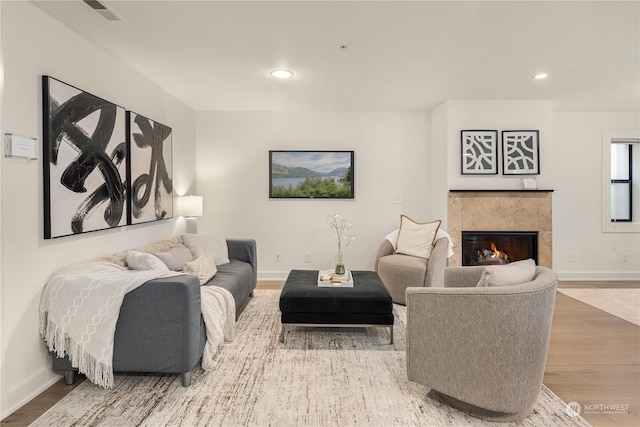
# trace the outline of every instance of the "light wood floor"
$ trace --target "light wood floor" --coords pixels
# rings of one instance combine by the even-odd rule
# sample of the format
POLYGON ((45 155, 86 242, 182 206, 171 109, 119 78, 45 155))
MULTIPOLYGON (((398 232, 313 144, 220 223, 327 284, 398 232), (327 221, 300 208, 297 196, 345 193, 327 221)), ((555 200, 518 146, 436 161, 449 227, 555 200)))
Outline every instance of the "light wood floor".
MULTIPOLYGON (((544 380, 544 384, 565 402, 578 402, 583 409, 581 415, 594 426, 640 426, 640 327, 558 293, 557 297, 544 380), (628 405, 630 413, 618 414, 605 414, 602 405, 628 405)), ((2 421, 0 425, 15 426, 26 426, 72 390, 80 381, 73 386, 66 386, 62 380, 2 421)), ((560 288, 640 288, 640 282, 562 282, 560 288)), ((280 289, 283 282, 258 282, 258 289, 280 289)))

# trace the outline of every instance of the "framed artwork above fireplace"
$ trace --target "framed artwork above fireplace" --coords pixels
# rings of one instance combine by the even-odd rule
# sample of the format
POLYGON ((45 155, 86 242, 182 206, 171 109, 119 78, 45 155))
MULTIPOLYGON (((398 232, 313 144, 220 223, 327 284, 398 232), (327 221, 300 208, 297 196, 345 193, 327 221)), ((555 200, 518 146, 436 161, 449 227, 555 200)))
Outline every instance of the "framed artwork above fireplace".
POLYGON ((533 175, 540 174, 539 149, 539 130, 522 130, 520 131, 502 131, 502 148, 503 170, 503 175, 533 175))
POLYGON ((498 151, 497 146, 498 132, 495 130, 461 130, 461 173, 464 175, 494 175, 498 173, 498 151))

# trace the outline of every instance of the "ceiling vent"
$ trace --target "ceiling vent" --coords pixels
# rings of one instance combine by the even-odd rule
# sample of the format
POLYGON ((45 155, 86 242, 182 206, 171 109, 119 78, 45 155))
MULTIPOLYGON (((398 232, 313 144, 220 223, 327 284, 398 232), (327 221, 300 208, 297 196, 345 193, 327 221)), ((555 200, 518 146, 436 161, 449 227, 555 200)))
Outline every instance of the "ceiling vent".
POLYGON ((97 0, 83 0, 83 2, 93 9, 105 19, 108 21, 118 21, 125 22, 125 20, 112 9, 108 6, 101 2, 97 0))

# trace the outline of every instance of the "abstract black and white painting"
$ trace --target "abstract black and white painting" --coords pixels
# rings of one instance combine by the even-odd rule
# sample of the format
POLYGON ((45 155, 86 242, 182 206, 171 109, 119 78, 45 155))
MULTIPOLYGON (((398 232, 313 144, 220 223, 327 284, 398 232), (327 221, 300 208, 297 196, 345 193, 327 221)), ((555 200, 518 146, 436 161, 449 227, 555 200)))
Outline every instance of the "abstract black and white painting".
POLYGON ((172 157, 172 129, 136 113, 127 111, 127 133, 129 137, 130 159, 130 168, 129 183, 131 181, 129 223, 135 224, 165 219, 173 217, 172 157))
POLYGON ((124 108, 48 76, 43 76, 43 146, 44 208, 44 235, 47 239, 126 225, 126 124, 124 108))
POLYGON ((498 132, 495 130, 461 130, 461 173, 472 175, 490 175, 498 173, 498 157, 497 138, 498 132))
POLYGON ((539 150, 539 131, 535 130, 527 130, 525 131, 502 131, 502 138, 503 164, 503 175, 531 175, 540 173, 539 150))

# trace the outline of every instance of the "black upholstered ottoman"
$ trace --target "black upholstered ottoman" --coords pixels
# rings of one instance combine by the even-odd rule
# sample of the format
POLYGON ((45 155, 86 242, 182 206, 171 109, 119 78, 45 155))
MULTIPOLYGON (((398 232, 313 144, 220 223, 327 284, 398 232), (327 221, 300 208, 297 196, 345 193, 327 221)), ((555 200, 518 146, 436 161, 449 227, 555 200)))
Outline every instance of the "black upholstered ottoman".
POLYGON ((376 272, 370 271, 352 271, 354 286, 350 287, 318 287, 318 270, 291 270, 282 290, 279 303, 282 326, 280 341, 284 343, 285 327, 290 326, 321 327, 390 327, 390 343, 393 344, 393 326, 394 322, 392 298, 376 272))

